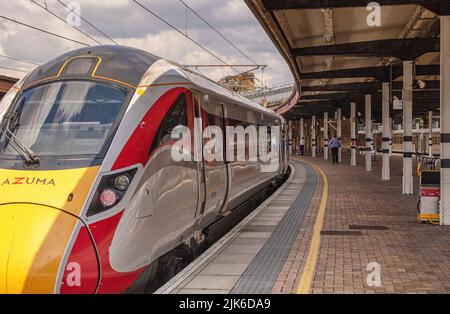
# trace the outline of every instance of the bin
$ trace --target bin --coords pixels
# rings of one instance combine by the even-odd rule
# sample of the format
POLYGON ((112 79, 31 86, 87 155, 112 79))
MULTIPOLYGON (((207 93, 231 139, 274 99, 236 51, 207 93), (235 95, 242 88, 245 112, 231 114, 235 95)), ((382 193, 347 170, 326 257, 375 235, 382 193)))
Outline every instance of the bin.
POLYGON ((441 191, 440 186, 440 170, 421 170, 419 198, 420 196, 419 209, 419 220, 422 222, 426 222, 439 223, 440 217, 439 213, 440 207, 439 209, 441 191))

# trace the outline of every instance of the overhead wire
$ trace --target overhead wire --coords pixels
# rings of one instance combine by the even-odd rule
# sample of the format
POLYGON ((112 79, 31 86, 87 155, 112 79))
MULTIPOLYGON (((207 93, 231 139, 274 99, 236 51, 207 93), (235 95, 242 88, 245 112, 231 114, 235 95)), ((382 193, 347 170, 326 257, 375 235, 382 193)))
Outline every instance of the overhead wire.
POLYGON ((239 71, 231 65, 229 64, 221 58, 216 54, 191 37, 184 33, 179 29, 167 21, 159 15, 149 8, 138 1, 137 0, 133 0, 136 4, 165 24, 180 34, 188 39, 196 45, 211 55, 219 61, 233 70, 240 75, 240 71, 239 71))
POLYGON ((71 27, 85 36, 99 44, 102 45, 102 43, 85 32, 84 31, 69 23, 63 18, 59 16, 48 8, 48 7, 43 5, 39 3, 34 0, 29 0, 33 3, 50 14, 58 19, 71 27))
POLYGON ((56 33, 51 32, 35 26, 19 21, 3 15, 0 15, 0 18, 16 24, 24 26, 47 34, 62 39, 82 45, 87 47, 91 45, 84 42, 67 37, 56 33))
POLYGON ((116 45, 119 45, 116 41, 101 30, 92 23, 90 22, 79 14, 71 9, 68 5, 63 2, 59 0, 56 1, 59 3, 74 14, 94 29, 112 42, 116 45))
POLYGON ((38 66, 42 64, 35 62, 22 59, 17 58, 15 57, 11 57, 6 55, 0 54, 0 57, 16 61, 29 64, 32 65, 38 66))
POLYGON ((201 20, 207 25, 222 38, 240 53, 247 59, 253 63, 254 65, 258 65, 258 63, 251 58, 251 57, 235 44, 224 35, 215 27, 199 14, 196 10, 191 7, 183 0, 179 0, 185 7, 193 13, 201 20))
MULTIPOLYGON (((188 35, 188 33, 183 33, 183 32, 137 0, 132 0, 138 5, 146 11, 173 29, 180 34, 187 38, 203 50, 228 67, 240 74, 241 72, 225 61, 215 53, 188 35)), ((91 46, 83 41, 78 40, 46 30, 41 28, 0 14, 0 18, 32 29, 56 37, 85 46, 91 46)), ((250 61, 256 65, 257 63, 253 60, 243 51, 236 45, 219 31, 191 7, 182 0, 179 1, 186 7, 186 9, 192 12, 211 28, 220 36, 250 61)), ((85 32, 75 27, 46 7, 38 3, 34 0, 29 0, 33 3, 37 5, 50 14, 69 25, 82 34, 99 44, 103 44, 85 32)), ((61 1, 56 1, 77 16, 101 34, 117 45, 119 45, 116 41, 102 31, 97 27, 77 13, 71 9, 68 5, 61 1)), ((39 65, 38 63, 0 55, 5 58, 34 65, 39 65)), ((24 72, 24 70, 19 70, 24 72)))
POLYGON ((29 73, 30 71, 25 70, 21 69, 19 69, 11 67, 0 65, 0 68, 13 71, 21 72, 25 73, 29 73))

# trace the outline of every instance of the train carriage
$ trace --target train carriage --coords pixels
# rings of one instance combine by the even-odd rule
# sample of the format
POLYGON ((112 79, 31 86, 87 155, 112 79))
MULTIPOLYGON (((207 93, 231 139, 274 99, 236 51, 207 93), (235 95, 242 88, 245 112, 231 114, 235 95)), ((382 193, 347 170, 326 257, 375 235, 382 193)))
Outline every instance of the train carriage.
MULTIPOLYGON (((287 170, 285 121, 282 117, 223 88, 211 81, 173 63, 137 49, 115 46, 99 46, 80 49, 66 54, 38 68, 14 86, 1 102, 0 109, 1 126, 0 147, 0 279, 0 293, 121 293, 126 291, 163 255, 183 243, 191 243, 199 233, 282 176, 287 170), (211 126, 224 130, 229 126, 279 126, 282 131, 277 138, 269 135, 270 145, 279 147, 278 164, 272 172, 262 171, 263 160, 229 161, 226 148, 219 152, 224 157, 211 161, 190 159, 175 162, 170 153, 177 140, 172 133, 180 124, 189 130, 192 149, 188 153, 194 156, 196 149, 203 150, 209 140, 197 136, 211 126)), ((237 146, 239 137, 223 136, 223 147, 237 146)))

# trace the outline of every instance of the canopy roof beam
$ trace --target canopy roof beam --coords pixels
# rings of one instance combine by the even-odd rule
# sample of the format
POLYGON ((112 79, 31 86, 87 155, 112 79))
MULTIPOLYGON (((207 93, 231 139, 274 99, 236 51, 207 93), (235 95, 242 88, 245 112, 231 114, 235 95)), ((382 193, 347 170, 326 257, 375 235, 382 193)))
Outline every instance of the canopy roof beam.
POLYGON ((405 38, 403 39, 393 39, 369 41, 330 45, 317 46, 313 47, 295 48, 291 49, 291 53, 296 57, 307 56, 341 56, 364 57, 395 57, 401 60, 414 60, 426 53, 431 52, 440 52, 440 38, 405 38))
MULTIPOLYGON (((350 93, 336 93, 309 95, 302 95, 301 100, 319 100, 326 99, 330 100, 357 99, 361 98, 366 94, 372 94, 376 100, 378 96, 381 100, 381 92, 374 92, 370 93, 360 92, 352 92, 350 93)), ((422 90, 418 91, 414 91, 414 100, 423 99, 440 99, 440 91, 438 90, 432 91, 434 90, 422 90)), ((394 95, 401 99, 403 93, 399 92, 393 92, 394 95)))
MULTIPOLYGON (((392 70, 392 79, 395 80, 403 75, 403 66, 399 64, 399 65, 386 66, 366 67, 327 71, 302 73, 301 76, 303 80, 311 79, 334 78, 364 78, 368 77, 373 78, 379 81, 389 82, 391 78, 391 68, 392 70)), ((415 69, 416 73, 416 76, 425 76, 440 75, 440 65, 416 65, 415 69)))
MULTIPOLYGON (((329 85, 305 86, 302 87, 302 92, 327 91, 354 91, 369 92, 380 91, 382 88, 382 82, 356 82, 354 83, 330 84, 329 85)), ((440 80, 426 80, 422 82, 425 83, 424 90, 430 90, 434 89, 438 90, 440 87, 440 80)), ((397 81, 393 83, 392 90, 402 90, 403 81, 397 81)))
MULTIPOLYGON (((278 10, 303 9, 321 9, 334 8, 357 7, 365 7, 374 0, 322 0, 318 1, 304 0, 263 0, 264 6, 268 9, 273 11, 278 10)), ((397 5, 420 5, 439 15, 450 15, 450 0, 377 0, 376 2, 382 6, 397 5)))

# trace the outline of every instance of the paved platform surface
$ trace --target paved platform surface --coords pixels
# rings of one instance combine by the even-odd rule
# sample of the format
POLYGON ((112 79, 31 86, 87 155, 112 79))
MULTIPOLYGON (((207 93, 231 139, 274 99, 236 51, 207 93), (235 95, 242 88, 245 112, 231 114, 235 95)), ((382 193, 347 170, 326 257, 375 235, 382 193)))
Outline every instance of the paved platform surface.
MULTIPOLYGON (((350 160, 345 155, 343 165, 335 166, 319 157, 315 159, 308 157, 303 159, 320 167, 329 179, 329 194, 323 227, 323 231, 360 231, 360 235, 322 235, 318 259, 311 289, 311 293, 450 293, 450 228, 426 224, 417 223, 416 196, 402 196, 402 158, 392 157, 392 181, 381 182, 381 156, 373 165, 373 172, 365 172, 363 159, 358 159, 359 166, 355 168, 348 165, 350 160), (366 279, 373 269, 368 270, 367 265, 372 262, 380 264, 381 285, 377 287, 370 287, 366 279), (372 230, 378 226, 380 230, 372 230)), ((292 265, 302 265, 311 227, 305 226, 292 250, 274 291, 280 293, 290 293, 292 289, 292 280, 285 279, 297 273, 296 284, 303 269, 292 265)))
POLYGON ((450 228, 417 223, 416 196, 402 196, 401 191, 401 157, 392 157, 392 181, 381 182, 381 158, 374 162, 372 173, 365 172, 363 157, 358 155, 359 167, 350 167, 347 155, 342 165, 336 166, 320 157, 294 157, 290 159, 294 170, 290 178, 281 189, 181 273, 160 289, 156 293, 187 293, 196 294, 219 293, 241 293, 248 294, 271 293, 300 293, 299 286, 307 286, 306 293, 450 293, 450 228), (381 281, 377 287, 371 286, 367 279, 374 269, 367 266, 371 263, 377 263, 381 281), (317 231, 317 216, 323 212, 323 222, 317 231), (310 280, 306 280, 308 271, 311 267, 310 280), (328 194, 325 199, 324 188, 328 187, 328 194), (318 240, 319 244, 314 253, 314 244, 318 240), (321 174, 320 169, 325 174, 327 182, 321 174))

